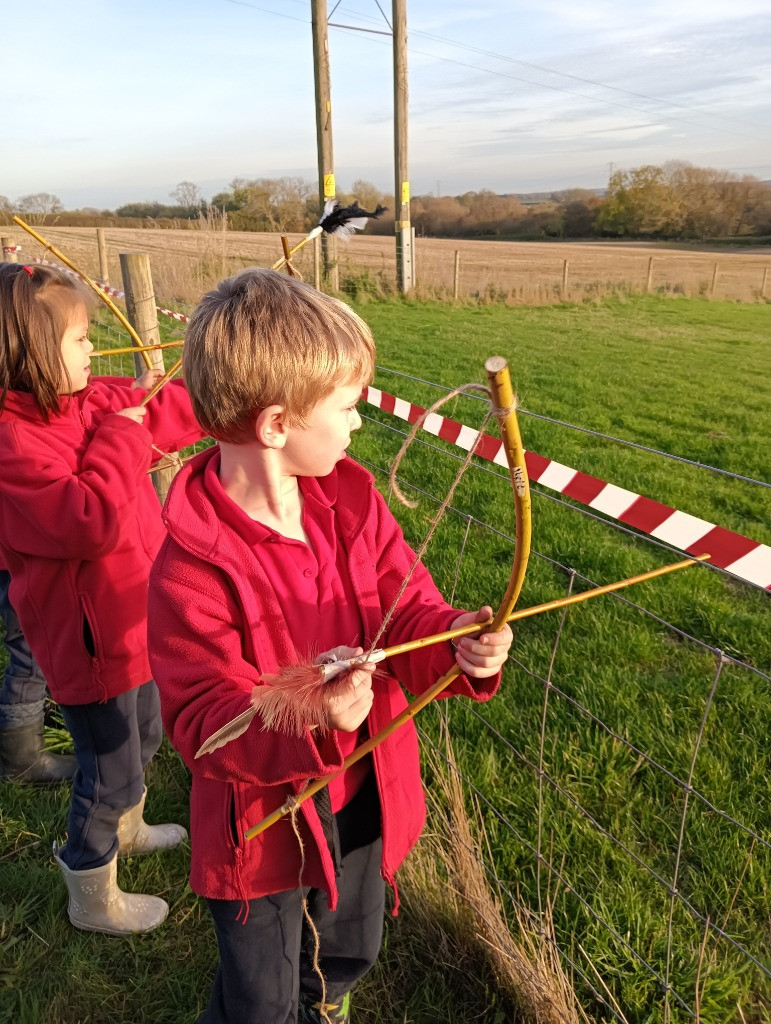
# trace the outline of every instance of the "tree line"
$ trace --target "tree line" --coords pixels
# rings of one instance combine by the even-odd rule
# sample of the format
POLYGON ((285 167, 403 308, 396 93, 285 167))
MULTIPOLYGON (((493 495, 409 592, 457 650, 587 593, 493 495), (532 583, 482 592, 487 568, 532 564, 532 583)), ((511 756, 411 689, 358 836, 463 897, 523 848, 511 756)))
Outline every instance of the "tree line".
MULTIPOLYGON (((454 196, 415 195, 411 203, 411 219, 417 234, 433 237, 523 239, 555 238, 704 239, 771 236, 771 182, 678 161, 659 166, 651 165, 612 172, 605 192, 577 189, 527 196, 501 194, 485 189, 454 196)), ((47 192, 22 196, 13 204, 0 195, 0 223, 16 212, 37 222, 84 223, 83 217, 98 222, 131 226, 150 222, 158 226, 211 224, 216 217, 225 218, 230 229, 287 233, 308 231, 319 219, 317 183, 296 177, 233 179, 228 188, 206 200, 195 182, 183 181, 169 194, 174 203, 148 202, 128 203, 111 212, 93 209, 65 212, 60 200, 47 192)), ((354 181, 350 192, 337 195, 344 205, 356 199, 364 209, 373 209, 379 204, 393 207, 393 198, 368 181, 354 181)), ((393 234, 393 212, 371 222, 368 232, 376 234, 393 234)))

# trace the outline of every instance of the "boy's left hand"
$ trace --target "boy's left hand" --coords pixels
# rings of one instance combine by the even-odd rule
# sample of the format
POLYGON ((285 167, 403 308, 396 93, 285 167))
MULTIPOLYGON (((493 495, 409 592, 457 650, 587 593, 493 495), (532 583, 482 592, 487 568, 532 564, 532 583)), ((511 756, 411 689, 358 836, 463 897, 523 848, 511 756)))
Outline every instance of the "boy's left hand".
POLYGON ((164 376, 164 370, 160 369, 147 369, 141 376, 137 378, 131 386, 133 388, 139 388, 148 390, 164 376))
MULTIPOLYGON (((475 637, 471 635, 453 641, 456 660, 459 666, 467 676, 480 679, 496 675, 506 660, 513 638, 512 630, 507 623, 499 632, 487 632, 475 637)), ((487 620, 493 615, 491 606, 484 606, 475 613, 465 613, 457 617, 453 622, 451 628, 456 628, 487 620)))

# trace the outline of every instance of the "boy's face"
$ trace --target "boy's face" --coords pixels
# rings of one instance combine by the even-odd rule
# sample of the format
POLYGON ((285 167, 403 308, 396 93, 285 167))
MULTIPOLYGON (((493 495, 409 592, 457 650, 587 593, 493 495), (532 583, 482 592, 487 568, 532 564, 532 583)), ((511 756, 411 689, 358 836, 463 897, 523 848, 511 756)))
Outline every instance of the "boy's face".
POLYGON ((361 420, 356 407, 361 395, 363 383, 335 387, 332 393, 314 407, 306 418, 307 426, 291 428, 284 449, 286 468, 291 475, 323 477, 331 473, 335 465, 345 457, 346 449, 350 442, 352 432, 360 428, 361 420))

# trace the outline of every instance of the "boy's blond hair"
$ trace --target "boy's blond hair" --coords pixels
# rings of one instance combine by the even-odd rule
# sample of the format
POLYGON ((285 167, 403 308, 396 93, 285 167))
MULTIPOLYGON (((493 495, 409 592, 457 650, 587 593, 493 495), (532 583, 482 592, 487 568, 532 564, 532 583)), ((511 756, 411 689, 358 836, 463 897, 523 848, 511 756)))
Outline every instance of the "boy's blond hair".
POLYGON ((306 414, 338 386, 370 381, 373 375, 375 350, 370 329, 350 307, 291 277, 269 270, 251 268, 221 282, 216 289, 205 294, 192 316, 186 334, 183 362, 185 380, 198 421, 214 439, 237 444, 254 438, 252 426, 256 413, 273 404, 285 408, 290 424, 303 425, 306 414))

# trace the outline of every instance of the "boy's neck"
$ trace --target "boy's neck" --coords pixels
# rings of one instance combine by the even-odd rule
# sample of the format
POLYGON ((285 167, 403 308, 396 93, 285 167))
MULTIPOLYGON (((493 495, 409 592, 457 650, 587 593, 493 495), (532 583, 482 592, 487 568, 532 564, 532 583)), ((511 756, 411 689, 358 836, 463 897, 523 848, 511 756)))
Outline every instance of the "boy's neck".
POLYGON ((308 542, 302 523, 302 513, 303 503, 297 477, 285 472, 280 451, 265 448, 257 444, 238 444, 220 443, 220 463, 218 475, 221 485, 230 498, 252 519, 277 531, 284 536, 308 542))

